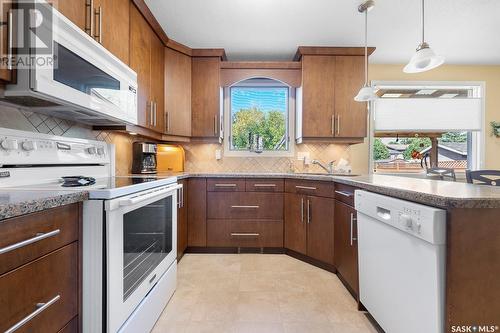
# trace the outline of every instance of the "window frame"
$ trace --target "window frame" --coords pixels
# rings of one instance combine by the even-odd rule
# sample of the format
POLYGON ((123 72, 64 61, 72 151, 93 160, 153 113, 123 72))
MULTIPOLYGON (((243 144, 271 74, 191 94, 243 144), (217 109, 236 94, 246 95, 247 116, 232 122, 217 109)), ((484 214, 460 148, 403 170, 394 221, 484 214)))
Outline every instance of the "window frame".
MULTIPOLYGON (((473 87, 473 93, 476 97, 481 99, 481 130, 478 132, 470 132, 470 141, 472 157, 468 158, 471 164, 470 169, 474 170, 484 168, 485 159, 484 155, 485 151, 484 147, 485 143, 485 81, 371 81, 371 86, 379 88, 389 86, 399 86, 403 87, 412 86, 422 87, 429 86, 442 86, 473 87)), ((407 173, 403 172, 397 173, 374 172, 374 163, 373 152, 375 136, 374 133, 374 122, 373 115, 374 107, 374 103, 370 102, 368 106, 369 116, 369 151, 368 168, 369 174, 392 175, 406 175, 411 176, 426 175, 423 169, 421 173, 407 173)), ((457 178, 461 179, 465 179, 465 173, 457 173, 457 178)))
POLYGON ((227 130, 224 131, 224 156, 231 157, 293 157, 295 153, 295 140, 293 140, 295 133, 295 88, 277 79, 270 77, 249 77, 237 82, 230 86, 223 88, 223 92, 224 126, 227 130), (232 118, 231 109, 231 88, 240 87, 257 88, 261 87, 278 88, 288 88, 287 114, 286 116, 287 122, 288 150, 275 151, 265 150, 260 153, 252 152, 248 150, 235 150, 231 149, 231 136, 232 126, 231 122, 232 118), (250 83, 246 81, 252 79, 274 80, 274 82, 260 82, 257 80, 250 83))

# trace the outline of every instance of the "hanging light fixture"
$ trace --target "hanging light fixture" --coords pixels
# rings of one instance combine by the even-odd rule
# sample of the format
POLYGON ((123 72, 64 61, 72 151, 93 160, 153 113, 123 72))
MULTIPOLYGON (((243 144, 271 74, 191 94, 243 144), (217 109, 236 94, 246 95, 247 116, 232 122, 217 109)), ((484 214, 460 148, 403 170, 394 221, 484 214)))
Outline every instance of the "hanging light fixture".
POLYGON ((364 85, 357 94, 354 98, 355 101, 360 102, 365 102, 374 100, 378 98, 373 87, 368 84, 368 49, 367 45, 368 23, 368 12, 374 7, 375 3, 373 0, 367 0, 358 7, 358 11, 361 13, 365 13, 365 47, 364 45, 365 51, 365 81, 364 85))
POLYGON ((445 60, 443 56, 436 55, 427 42, 425 42, 425 13, 424 0, 422 0, 422 40, 421 44, 417 47, 416 52, 411 58, 409 63, 404 67, 403 71, 406 73, 418 73, 430 70, 435 68, 443 64, 445 60))

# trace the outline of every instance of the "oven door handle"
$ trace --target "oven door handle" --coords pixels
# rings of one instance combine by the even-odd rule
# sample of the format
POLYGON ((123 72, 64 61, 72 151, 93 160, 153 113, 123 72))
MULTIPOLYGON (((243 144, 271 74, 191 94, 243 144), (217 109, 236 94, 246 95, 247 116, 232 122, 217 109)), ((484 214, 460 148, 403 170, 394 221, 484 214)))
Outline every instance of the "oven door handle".
POLYGON ((177 185, 165 187, 163 188, 157 189, 141 194, 128 198, 119 200, 119 205, 121 206, 130 206, 153 198, 165 195, 165 194, 170 192, 175 191, 180 188, 182 188, 182 184, 177 184, 177 185))

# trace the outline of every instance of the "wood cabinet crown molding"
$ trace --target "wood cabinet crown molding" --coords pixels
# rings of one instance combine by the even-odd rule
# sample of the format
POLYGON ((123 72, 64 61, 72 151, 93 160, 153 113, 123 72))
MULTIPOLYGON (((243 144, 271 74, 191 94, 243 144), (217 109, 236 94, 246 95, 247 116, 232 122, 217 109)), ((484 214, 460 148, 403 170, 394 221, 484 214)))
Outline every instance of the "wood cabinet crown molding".
POLYGON ((141 13, 152 28, 156 34, 162 41, 164 45, 168 45, 169 39, 167 35, 147 5, 144 0, 132 0, 132 1, 135 5, 139 11, 141 13))
MULTIPOLYGON (((319 55, 342 56, 364 56, 364 47, 328 47, 306 46, 299 46, 293 60, 296 61, 300 61, 303 55, 319 55)), ((371 55, 375 51, 376 47, 368 47, 368 55, 371 55)))

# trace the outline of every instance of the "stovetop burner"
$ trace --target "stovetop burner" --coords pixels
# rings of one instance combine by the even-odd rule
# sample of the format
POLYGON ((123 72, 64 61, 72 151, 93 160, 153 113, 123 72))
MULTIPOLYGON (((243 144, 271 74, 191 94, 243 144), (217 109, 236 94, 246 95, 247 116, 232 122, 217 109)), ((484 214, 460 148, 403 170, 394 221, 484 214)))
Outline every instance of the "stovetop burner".
POLYGON ((96 183, 96 179, 92 177, 78 176, 65 176, 67 177, 62 177, 63 181, 62 187, 78 187, 94 185, 96 183))

